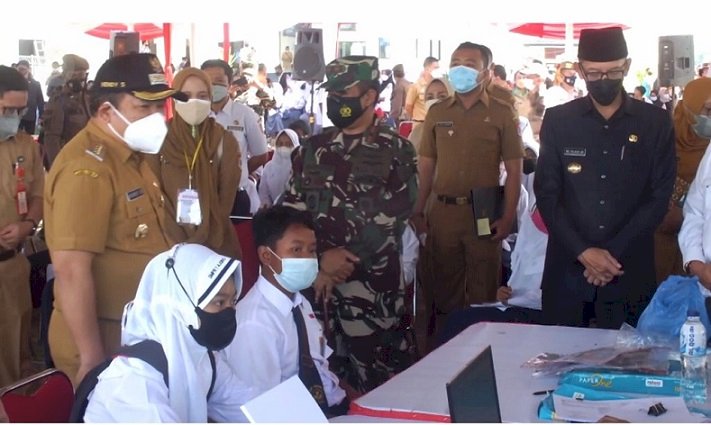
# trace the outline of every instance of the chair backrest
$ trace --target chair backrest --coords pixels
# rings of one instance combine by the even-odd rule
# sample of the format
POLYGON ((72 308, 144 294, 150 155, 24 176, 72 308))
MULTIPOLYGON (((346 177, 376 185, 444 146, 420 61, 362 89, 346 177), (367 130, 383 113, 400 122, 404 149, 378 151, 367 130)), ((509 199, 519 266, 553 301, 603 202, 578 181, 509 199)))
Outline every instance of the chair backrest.
POLYGON ((73 385, 67 375, 56 369, 48 369, 44 371, 24 379, 6 387, 0 388, 0 397, 10 422, 35 423, 64 423, 68 422, 74 399, 73 385), (22 394, 22 389, 32 390, 30 394, 22 394))
POLYGON ((253 233, 252 220, 245 220, 233 225, 236 231, 242 254, 242 270, 243 284, 240 298, 244 297, 249 290, 255 283, 259 275, 259 269, 260 265, 253 233))

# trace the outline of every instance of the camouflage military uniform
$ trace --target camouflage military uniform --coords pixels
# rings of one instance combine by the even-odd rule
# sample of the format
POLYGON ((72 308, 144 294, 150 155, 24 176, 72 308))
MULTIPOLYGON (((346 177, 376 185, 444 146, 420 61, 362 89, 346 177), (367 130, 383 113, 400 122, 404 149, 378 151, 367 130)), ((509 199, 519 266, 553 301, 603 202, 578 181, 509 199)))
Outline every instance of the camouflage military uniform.
POLYGON ((404 284, 401 275, 401 237, 415 202, 417 191, 416 155, 412 144, 385 126, 372 126, 360 137, 347 136, 335 128, 305 141, 293 157, 293 175, 283 199, 282 204, 311 212, 316 225, 319 252, 343 246, 361 259, 347 282, 335 286, 329 327, 333 334, 331 344, 335 346, 335 354, 329 360, 335 373, 359 391, 367 392, 412 364, 411 347, 401 322, 404 311, 404 284))

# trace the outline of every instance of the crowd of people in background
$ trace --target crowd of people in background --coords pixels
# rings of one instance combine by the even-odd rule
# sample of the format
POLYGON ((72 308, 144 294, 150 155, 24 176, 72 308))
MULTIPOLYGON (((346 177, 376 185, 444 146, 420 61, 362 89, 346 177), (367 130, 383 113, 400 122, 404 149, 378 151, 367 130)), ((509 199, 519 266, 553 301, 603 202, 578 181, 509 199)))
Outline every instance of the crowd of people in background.
POLYGON ((647 68, 635 88, 622 86, 630 68, 630 56, 620 27, 582 32, 577 58, 559 57, 551 69, 536 59, 508 69, 485 44, 462 42, 448 58, 427 57, 414 75, 401 64, 383 70, 374 56, 344 56, 324 65, 325 82, 301 81, 294 73, 294 53, 286 46, 273 74, 246 43, 234 65, 215 58, 194 66, 186 56, 169 82, 157 57, 149 53, 116 56, 101 64, 92 81, 86 81, 91 64, 76 54, 66 54, 47 81, 47 102, 27 60, 0 69, 0 155, 6 162, 0 214, 0 341, 0 387, 29 374, 30 313, 29 266, 21 247, 43 222, 54 278, 54 305, 47 337, 52 360, 77 385, 109 356, 150 339, 167 361, 167 370, 157 367, 134 349, 104 365, 83 417, 88 421, 243 421, 239 405, 297 374, 326 416, 345 414, 349 401, 369 392, 474 322, 491 321, 618 328, 625 322, 634 325, 660 283, 671 275, 690 274, 711 289, 711 252, 705 195, 711 165, 707 149, 711 135, 711 79, 702 74, 679 91, 657 84, 647 68), (425 345, 419 344, 409 321, 413 295, 424 301, 427 328, 425 345), (245 244, 237 228, 250 225, 253 242, 245 244), (500 302, 496 307, 472 308, 471 304, 500 302), (252 278, 244 272, 251 266, 260 272, 252 278))

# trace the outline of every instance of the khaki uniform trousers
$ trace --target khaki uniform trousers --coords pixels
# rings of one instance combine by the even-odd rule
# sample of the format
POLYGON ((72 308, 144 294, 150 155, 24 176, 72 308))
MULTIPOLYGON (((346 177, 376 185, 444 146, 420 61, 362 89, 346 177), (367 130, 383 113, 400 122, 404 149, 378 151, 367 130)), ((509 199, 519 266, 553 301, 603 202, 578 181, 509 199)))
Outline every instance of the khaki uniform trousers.
POLYGON ((32 370, 30 348, 30 336, 32 308, 29 279, 30 275, 30 263, 23 255, 19 254, 12 258, 0 263, 0 387, 11 384, 30 374, 32 370))
MULTIPOLYGON (((79 352, 74 342, 73 338, 61 312, 55 308, 53 311, 49 327, 49 343, 51 355, 56 367, 66 373, 71 380, 76 388, 79 384, 76 380, 77 373, 80 366, 80 359, 79 352)), ((106 356, 116 353, 121 346, 121 324, 119 320, 100 319, 98 321, 100 335, 106 356)))
POLYGON ((451 205, 435 200, 432 205, 427 218, 429 231, 426 241, 432 280, 426 279, 425 283, 432 286, 423 292, 433 297, 435 311, 438 315, 446 314, 474 303, 490 302, 495 301, 497 289, 501 279, 501 243, 485 239, 479 239, 476 235, 476 229, 471 205, 451 205))

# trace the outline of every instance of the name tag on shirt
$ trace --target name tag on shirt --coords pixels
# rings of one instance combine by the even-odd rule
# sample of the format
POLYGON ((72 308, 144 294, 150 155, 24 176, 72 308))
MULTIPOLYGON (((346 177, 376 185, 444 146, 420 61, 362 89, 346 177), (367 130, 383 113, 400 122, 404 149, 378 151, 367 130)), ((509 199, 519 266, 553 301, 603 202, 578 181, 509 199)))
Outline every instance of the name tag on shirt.
POLYGON ((575 157, 586 157, 586 149, 584 148, 571 148, 566 147, 564 150, 563 154, 564 156, 575 157))
POLYGON ((243 132, 244 131, 244 127, 239 125, 228 125, 227 128, 228 130, 233 131, 239 131, 243 132))
POLYGON ((127 198, 130 202, 144 195, 144 192, 142 188, 136 188, 126 193, 127 198))
POLYGON ((453 122, 451 121, 439 121, 441 122, 436 122, 436 127, 447 128, 452 128, 453 126, 453 122))

